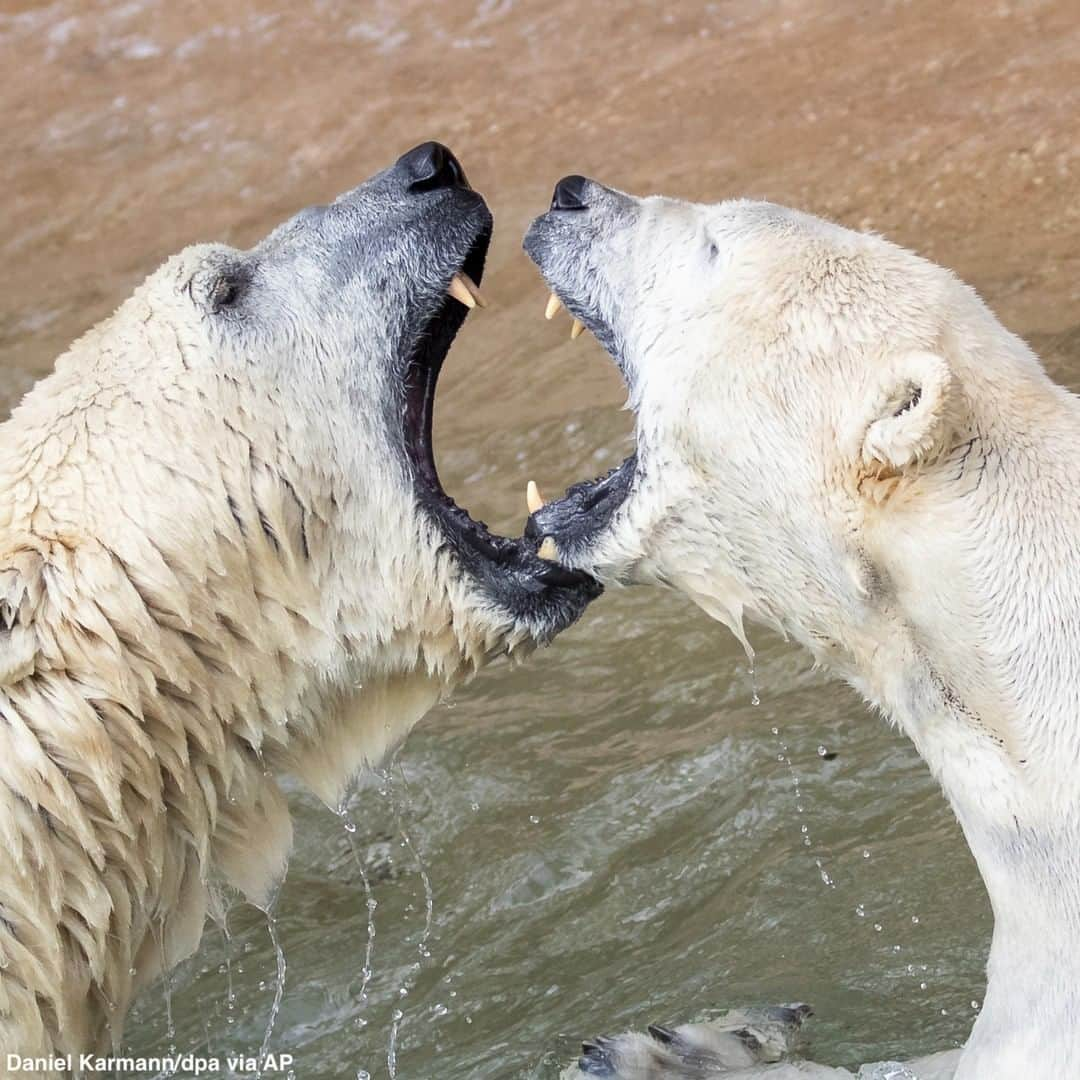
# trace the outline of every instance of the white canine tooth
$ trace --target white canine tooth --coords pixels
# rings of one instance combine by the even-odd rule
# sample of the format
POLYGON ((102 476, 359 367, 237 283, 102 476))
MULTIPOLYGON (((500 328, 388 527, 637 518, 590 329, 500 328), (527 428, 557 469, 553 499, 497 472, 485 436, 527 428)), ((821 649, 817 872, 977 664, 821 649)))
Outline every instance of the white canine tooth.
POLYGON ((459 272, 454 275, 447 289, 448 294, 468 308, 481 307, 486 307, 487 304, 478 287, 466 273, 459 272))
POLYGON ((462 274, 455 274, 450 283, 447 289, 448 294, 455 299, 471 310, 477 306, 476 301, 464 282, 462 274))
POLYGON ((539 491, 535 481, 531 480, 527 483, 526 500, 530 514, 534 514, 538 511, 545 505, 545 501, 539 491))
POLYGON ((561 301, 555 293, 552 291, 548 300, 545 311, 545 319, 549 321, 554 317, 563 306, 561 301))
POLYGON ((482 308, 487 307, 487 302, 481 293, 477 284, 472 280, 470 276, 463 272, 459 272, 459 276, 472 296, 478 306, 482 308))
POLYGON ((579 319, 575 318, 573 321, 571 332, 571 340, 576 340, 581 335, 585 328, 584 324, 579 319))
POLYGON ((543 539, 537 553, 539 558, 547 561, 558 562, 558 552, 556 544, 552 537, 548 536, 543 539))

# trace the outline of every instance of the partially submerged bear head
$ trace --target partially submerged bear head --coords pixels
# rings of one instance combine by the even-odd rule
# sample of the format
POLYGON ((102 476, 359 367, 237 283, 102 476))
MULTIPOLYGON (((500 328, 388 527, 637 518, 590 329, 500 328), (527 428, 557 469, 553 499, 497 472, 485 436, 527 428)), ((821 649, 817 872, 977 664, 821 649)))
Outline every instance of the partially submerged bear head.
POLYGON ((543 554, 611 581, 657 581, 679 587, 741 636, 745 611, 826 652, 882 583, 871 536, 876 521, 920 485, 932 483, 934 465, 956 442, 962 398, 946 353, 950 331, 944 298, 965 289, 950 274, 874 236, 859 234, 780 206, 743 200, 707 205, 628 196, 580 176, 560 181, 550 210, 532 224, 524 244, 562 305, 601 341, 625 377, 636 418, 636 452, 609 476, 577 486, 531 516, 527 533, 543 554))

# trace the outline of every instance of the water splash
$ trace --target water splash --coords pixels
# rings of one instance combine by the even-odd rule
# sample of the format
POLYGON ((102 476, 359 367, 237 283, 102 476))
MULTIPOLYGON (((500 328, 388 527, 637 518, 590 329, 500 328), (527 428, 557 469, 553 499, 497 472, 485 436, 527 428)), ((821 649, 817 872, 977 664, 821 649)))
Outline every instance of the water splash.
POLYGON ((236 994, 234 988, 231 955, 231 945, 232 941, 227 922, 227 913, 223 913, 220 928, 222 936, 222 944, 224 955, 224 961, 218 972, 226 975, 226 1023, 230 1026, 235 1023, 236 994))
POLYGON ((287 966, 284 952, 277 934, 277 925, 273 913, 276 897, 276 893, 268 903, 264 912, 268 931, 276 962, 276 980, 274 996, 259 1054, 256 1072, 256 1080, 262 1076, 262 1065, 268 1055, 271 1040, 283 999, 287 966))
MULTIPOLYGON (((425 898, 425 921, 417 948, 420 958, 410 967, 410 972, 398 992, 401 997, 406 997, 412 988, 425 960, 432 956, 428 947, 433 923, 433 890, 426 866, 404 825, 401 806, 393 796, 392 774, 388 771, 386 775, 387 784, 390 794, 396 823, 402 842, 412 857, 423 886, 425 898)), ((392 1080, 396 1077, 397 1059, 397 1048, 401 1025, 404 1019, 404 1010, 399 1008, 394 1010, 388 1043, 387 1058, 388 1073, 392 1080)), ((398 770, 405 793, 406 804, 411 805, 411 793, 403 765, 398 762, 398 770)))
MULTIPOLYGON (((368 987, 373 975, 373 959, 376 936, 376 930, 374 917, 378 902, 374 899, 370 879, 364 861, 358 849, 356 841, 357 826, 349 815, 349 799, 348 796, 336 812, 341 819, 351 853, 361 879, 365 899, 366 919, 366 939, 359 994, 359 999, 362 1005, 366 1003, 368 987)), ((358 1016, 355 1021, 358 1027, 366 1026, 366 1020, 358 1016)))
POLYGON ((172 975, 167 960, 164 932, 164 923, 158 925, 158 942, 162 966, 162 979, 166 1018, 166 1034, 170 1054, 175 1050, 175 1041, 176 1031, 173 1010, 173 994, 172 975))
MULTIPOLYGON (((781 737, 779 727, 774 725, 770 730, 777 739, 778 749, 777 760, 786 765, 792 783, 793 793, 797 814, 804 815, 804 809, 800 778, 796 771, 790 755, 788 746, 781 737)), ((836 889, 836 881, 829 873, 820 857, 814 857, 814 863, 823 884, 828 888, 836 889)), ((813 841, 808 824, 804 820, 799 828, 803 846, 810 849, 813 845, 813 841)), ((819 747, 819 755, 823 756, 821 752, 823 748, 819 747)))

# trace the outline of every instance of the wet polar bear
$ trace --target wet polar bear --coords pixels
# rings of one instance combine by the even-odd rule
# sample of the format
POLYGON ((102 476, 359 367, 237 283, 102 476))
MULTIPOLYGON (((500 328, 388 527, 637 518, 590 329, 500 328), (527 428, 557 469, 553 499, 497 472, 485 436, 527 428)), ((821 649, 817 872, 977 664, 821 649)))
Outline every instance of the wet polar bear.
MULTIPOLYGON (((1078 400, 1049 379, 1035 356, 953 274, 887 242, 781 207, 748 200, 699 206, 663 198, 636 199, 577 176, 558 184, 551 210, 532 225, 525 246, 560 301, 606 346, 625 376, 637 420, 636 453, 609 476, 577 487, 533 516, 528 530, 541 553, 607 581, 659 583, 680 590, 741 636, 744 614, 795 638, 908 734, 948 795, 982 874, 996 916, 985 1001, 959 1062, 947 1055, 913 1069, 918 1076, 954 1075, 959 1080, 1080 1077, 1080 489, 1076 481, 1080 415, 1078 400)), ((698 1027, 588 1044, 579 1068, 590 1077, 704 1077, 775 1056, 790 1015, 730 1023, 727 1035, 698 1027)), ((765 1068, 769 1077, 850 1075, 805 1064, 765 1068)))
POLYGON ((541 561, 524 544, 494 536, 452 503, 440 487, 430 446, 433 397, 441 363, 476 294, 492 226, 489 212, 445 147, 426 143, 333 204, 305 209, 248 252, 217 245, 194 246, 165 262, 114 315, 76 342, 0 430, 0 901, 0 1073, 9 1054, 39 1057, 110 1048, 134 994, 160 971, 195 950, 217 884, 225 882, 264 906, 283 872, 291 841, 290 814, 275 778, 294 772, 333 808, 360 763, 377 760, 443 694, 489 659, 545 643, 577 617, 598 589, 590 579, 541 561))

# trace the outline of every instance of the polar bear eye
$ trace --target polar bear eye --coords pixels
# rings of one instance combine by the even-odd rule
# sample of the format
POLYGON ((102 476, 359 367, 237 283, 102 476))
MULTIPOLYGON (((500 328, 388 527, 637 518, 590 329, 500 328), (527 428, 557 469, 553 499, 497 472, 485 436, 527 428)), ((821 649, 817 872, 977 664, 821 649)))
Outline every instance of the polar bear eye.
POLYGON ((244 291, 247 281, 247 276, 235 270, 232 270, 218 275, 211 285, 208 295, 209 306, 216 313, 237 303, 244 291))

